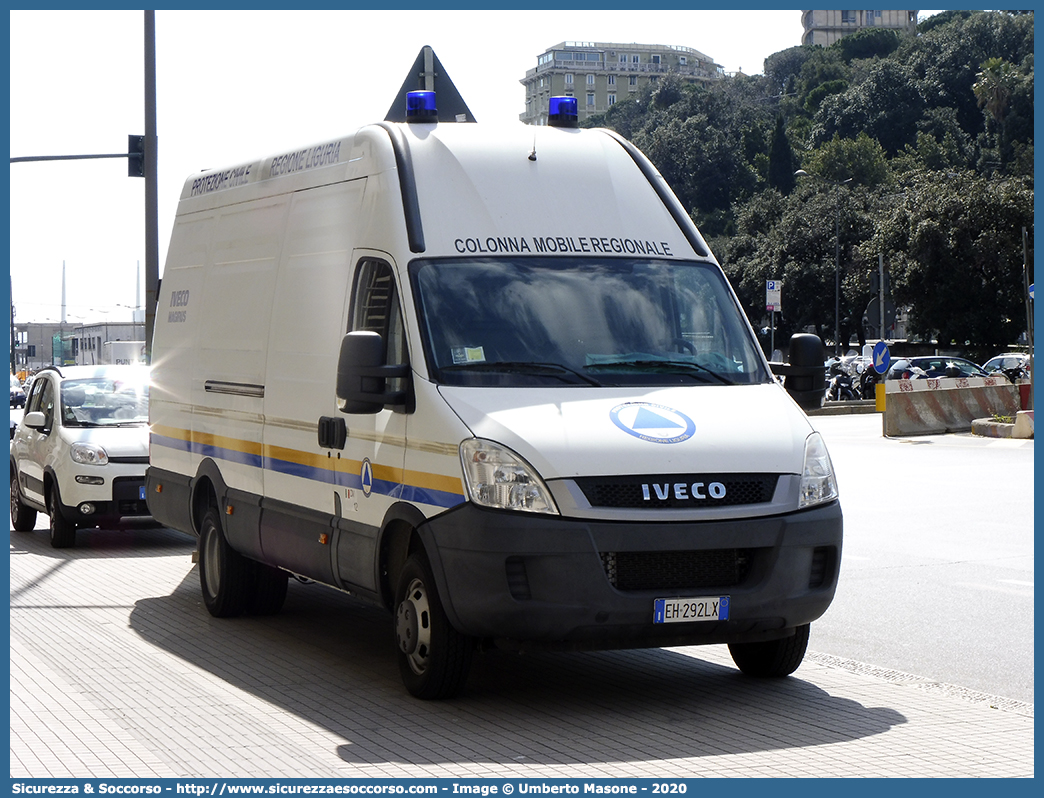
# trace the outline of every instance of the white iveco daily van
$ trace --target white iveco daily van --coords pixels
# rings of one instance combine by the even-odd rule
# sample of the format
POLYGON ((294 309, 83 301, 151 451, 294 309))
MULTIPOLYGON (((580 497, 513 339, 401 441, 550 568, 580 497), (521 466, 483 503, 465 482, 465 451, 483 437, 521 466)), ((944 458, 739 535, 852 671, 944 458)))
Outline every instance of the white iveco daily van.
MULTIPOLYGON (((461 690, 476 649, 594 649, 727 643, 740 670, 765 677, 791 674, 804 655, 810 625, 833 599, 841 555, 842 516, 830 457, 800 406, 774 378, 724 274, 674 195, 640 151, 610 131, 577 129, 574 105, 562 100, 547 126, 495 128, 439 121, 432 92, 408 97, 406 121, 375 123, 339 139, 188 178, 181 196, 159 295, 152 363, 149 507, 161 523, 198 535, 200 579, 206 606, 215 617, 279 611, 290 574, 331 586, 391 610, 402 679, 415 697, 442 698, 461 690)), ((822 360, 822 343, 794 343, 807 365, 822 360)))

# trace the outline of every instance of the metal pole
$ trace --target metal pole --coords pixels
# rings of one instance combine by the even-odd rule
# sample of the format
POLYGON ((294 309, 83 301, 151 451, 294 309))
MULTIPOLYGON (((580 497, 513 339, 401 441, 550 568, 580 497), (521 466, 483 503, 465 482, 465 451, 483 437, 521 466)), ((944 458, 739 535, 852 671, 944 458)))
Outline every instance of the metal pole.
POLYGON ((1030 380, 1029 411, 1034 409, 1033 395, 1035 390, 1033 386, 1034 357, 1033 302, 1030 298, 1029 293, 1030 284, 1028 270, 1029 265, 1028 256, 1028 230, 1023 226, 1022 233, 1024 264, 1024 279, 1025 301, 1027 317, 1027 341, 1029 349, 1029 372, 1030 380))
POLYGON ((15 317, 15 307, 13 301, 13 279, 9 274, 9 285, 11 332, 11 374, 17 374, 16 361, 16 333, 14 321, 15 317))
POLYGON ((880 327, 879 334, 880 340, 885 340, 885 320, 886 316, 885 307, 885 285, 884 270, 883 253, 879 253, 879 311, 880 327))
POLYGON ((158 295, 158 176, 157 151, 156 96, 155 12, 147 9, 144 13, 144 42, 145 140, 144 144, 145 176, 145 337, 146 341, 145 352, 146 363, 151 363, 152 344, 158 295))
POLYGON ((840 184, 838 183, 835 190, 836 195, 835 212, 835 328, 834 332, 835 348, 835 355, 839 356, 842 354, 840 345, 839 332, 839 305, 840 283, 839 269, 840 253, 839 226, 840 184))

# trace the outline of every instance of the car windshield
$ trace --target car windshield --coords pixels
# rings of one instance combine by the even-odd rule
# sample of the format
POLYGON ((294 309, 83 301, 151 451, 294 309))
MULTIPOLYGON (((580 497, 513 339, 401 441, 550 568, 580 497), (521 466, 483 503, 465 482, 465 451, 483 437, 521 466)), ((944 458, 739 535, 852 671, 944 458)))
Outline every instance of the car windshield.
POLYGON ((738 306, 717 266, 706 263, 635 259, 520 258, 515 260, 493 259, 424 260, 412 262, 410 272, 432 379, 450 385, 548 386, 752 384, 769 381, 767 370, 738 306))
POLYGON ((148 382, 107 377, 88 378, 63 380, 60 390, 62 418, 64 426, 85 427, 138 426, 148 423, 148 382))

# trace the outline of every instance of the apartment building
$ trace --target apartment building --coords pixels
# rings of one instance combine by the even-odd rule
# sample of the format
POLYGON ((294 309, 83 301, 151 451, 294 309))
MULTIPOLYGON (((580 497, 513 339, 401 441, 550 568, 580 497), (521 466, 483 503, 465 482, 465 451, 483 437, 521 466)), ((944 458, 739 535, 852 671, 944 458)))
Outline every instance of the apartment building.
POLYGON ((802 44, 829 46, 843 37, 868 28, 884 28, 912 34, 916 32, 918 10, 803 10, 802 15, 802 24, 804 32, 802 36, 802 44))
POLYGON ((576 96, 580 121, 589 116, 606 112, 614 103, 636 96, 648 84, 657 82, 671 73, 687 82, 709 83, 723 76, 723 68, 706 55, 695 49, 683 46, 592 42, 560 42, 538 56, 536 67, 528 70, 521 82, 525 88, 526 109, 519 117, 526 124, 546 125, 549 98, 553 96, 576 96))

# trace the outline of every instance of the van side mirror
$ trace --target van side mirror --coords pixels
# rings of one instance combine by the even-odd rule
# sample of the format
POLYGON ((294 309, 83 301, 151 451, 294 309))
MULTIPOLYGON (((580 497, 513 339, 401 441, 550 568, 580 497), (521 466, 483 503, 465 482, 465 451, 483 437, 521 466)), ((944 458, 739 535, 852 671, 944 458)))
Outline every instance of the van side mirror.
POLYGON ((336 387, 336 394, 341 412, 352 414, 376 414, 387 406, 405 408, 409 394, 409 390, 387 391, 386 380, 397 378, 408 379, 410 375, 410 365, 386 365, 384 357, 384 343, 379 333, 368 331, 356 331, 346 334, 342 339, 338 361, 336 387))
POLYGON ((821 339, 816 335, 805 333, 796 333, 791 338, 789 348, 789 364, 770 363, 773 373, 784 377, 784 387, 801 408, 807 411, 822 407, 826 386, 825 348, 821 339))

